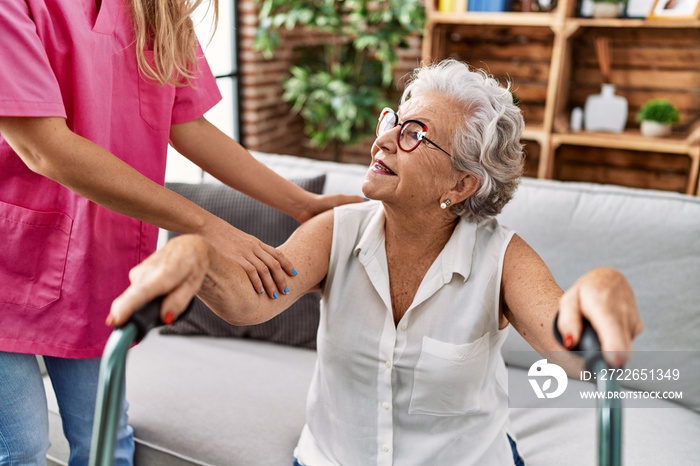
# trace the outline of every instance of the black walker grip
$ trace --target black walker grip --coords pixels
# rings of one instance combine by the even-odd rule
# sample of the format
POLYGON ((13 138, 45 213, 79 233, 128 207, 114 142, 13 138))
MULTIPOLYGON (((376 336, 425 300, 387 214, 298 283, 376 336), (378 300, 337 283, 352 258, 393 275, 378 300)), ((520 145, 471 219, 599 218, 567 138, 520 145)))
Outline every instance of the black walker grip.
POLYGON ((137 330, 135 341, 136 344, 143 339, 149 331, 156 327, 164 325, 164 323, 161 319, 160 314, 160 310, 164 297, 162 296, 156 298, 139 308, 131 317, 127 323, 133 323, 137 330))
MULTIPOLYGON (((593 371, 597 362, 603 359, 600 342, 597 334, 588 320, 583 317, 583 331, 579 343, 574 348, 567 348, 571 351, 574 351, 578 353, 584 358, 586 370, 593 371)), ((557 313, 554 320, 553 329, 555 337, 559 343, 563 346, 563 338, 558 328, 558 321, 559 313, 557 313)))
MULTIPOLYGON (((148 332, 154 328, 165 325, 160 316, 160 311, 165 295, 155 298, 138 309, 130 318, 125 325, 132 323, 136 328, 137 332, 134 342, 138 343, 143 340, 148 332)), ((192 299, 183 313, 179 316, 177 320, 183 318, 193 307, 194 299, 192 299)))

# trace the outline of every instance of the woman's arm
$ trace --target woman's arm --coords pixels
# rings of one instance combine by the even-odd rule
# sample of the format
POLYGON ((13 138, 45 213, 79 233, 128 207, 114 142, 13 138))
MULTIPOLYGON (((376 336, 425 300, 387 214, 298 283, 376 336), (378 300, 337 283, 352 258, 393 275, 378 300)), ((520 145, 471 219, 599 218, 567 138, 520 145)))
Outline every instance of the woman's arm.
MULTIPOLYGON (((514 235, 505 253, 502 282, 504 304, 503 315, 538 352, 562 350, 553 335, 552 326, 555 314, 560 311, 558 326, 568 347, 576 347, 581 334, 583 317, 589 320, 599 336, 606 360, 611 356, 611 352, 626 352, 631 350, 631 342, 642 330, 633 292, 624 276, 617 271, 609 268, 598 268, 584 274, 565 294, 556 283, 550 271, 536 252, 518 236, 514 235)), ((609 360, 609 364, 619 366, 621 361, 609 360)))
POLYGON ((171 144, 176 150, 206 171, 224 183, 289 215, 302 223, 321 212, 342 204, 363 201, 361 196, 335 195, 318 195, 307 191, 277 174, 251 156, 249 152, 203 117, 187 123, 172 125, 170 135, 171 144))
POLYGON ((502 279, 503 315, 538 352, 557 350, 562 349, 554 337, 552 331, 552 325, 559 306, 559 301, 563 293, 562 289, 558 286, 551 273, 537 253, 517 235, 513 235, 506 251, 504 259, 502 279))
MULTIPOLYGON (((291 262, 275 249, 244 233, 181 196, 152 181, 102 147, 72 132, 63 118, 22 118, 0 117, 0 132, 13 149, 31 170, 55 181, 98 204, 120 213, 181 234, 201 234, 248 271, 250 282, 258 293, 265 289, 270 297, 276 290, 283 290, 286 285, 286 275, 291 275, 294 267, 291 262)), ((241 179, 256 176, 239 170, 241 179)))
POLYGON ((0 132, 12 148, 32 171, 55 181, 98 204, 122 214, 136 218, 172 231, 183 233, 200 233, 213 216, 189 201, 152 181, 102 147, 74 133, 67 126, 64 118, 54 118, 0 117, 0 132))
POLYGON ((299 265, 299 274, 289 279, 289 292, 271 300, 263 298, 248 287, 246 272, 238 265, 222 254, 209 242, 200 236, 191 235, 176 237, 130 272, 131 286, 113 302, 107 323, 116 326, 122 325, 137 308, 156 297, 166 295, 161 308, 161 316, 164 322, 169 322, 184 311, 191 298, 196 294, 215 312, 230 323, 237 325, 248 325, 264 322, 284 311, 303 295, 320 287, 328 272, 333 230, 333 211, 328 211, 304 223, 280 248, 285 255, 299 265))

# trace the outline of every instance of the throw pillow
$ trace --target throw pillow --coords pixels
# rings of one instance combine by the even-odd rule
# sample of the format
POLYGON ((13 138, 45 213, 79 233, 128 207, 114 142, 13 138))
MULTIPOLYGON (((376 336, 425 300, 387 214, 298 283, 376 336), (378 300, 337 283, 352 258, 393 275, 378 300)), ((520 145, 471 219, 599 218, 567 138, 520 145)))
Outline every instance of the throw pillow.
MULTIPOLYGON (((229 337, 258 339, 287 345, 316 349, 316 334, 319 321, 319 292, 306 294, 287 310, 269 321, 260 324, 248 326, 236 326, 229 324, 215 314, 200 300, 196 297, 189 312, 173 324, 162 328, 161 333, 167 335, 205 335, 217 337, 229 337)), ((230 223, 237 228, 258 238, 269 245, 276 247, 282 244, 300 224, 294 219, 225 185, 209 183, 202 184, 166 183, 167 187, 230 223)), ((313 193, 321 193, 325 182, 325 175, 319 175, 312 178, 300 179, 291 179, 292 182, 313 193)), ((177 235, 169 231, 168 239, 177 235)))

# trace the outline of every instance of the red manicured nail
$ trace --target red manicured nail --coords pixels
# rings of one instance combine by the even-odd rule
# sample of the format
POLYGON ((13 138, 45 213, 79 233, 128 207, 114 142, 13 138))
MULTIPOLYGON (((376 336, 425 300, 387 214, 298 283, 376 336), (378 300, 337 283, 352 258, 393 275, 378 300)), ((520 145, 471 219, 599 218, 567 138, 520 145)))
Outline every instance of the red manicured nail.
POLYGON ((174 321, 175 315, 174 317, 174 313, 169 311, 170 312, 166 312, 166 313, 163 320, 166 325, 170 325, 174 321))
POLYGON ((110 314, 107 317, 105 322, 107 326, 113 326, 114 320, 114 316, 110 314))
POLYGON ((564 340, 564 346, 567 348, 571 348, 573 345, 573 338, 571 334, 567 334, 564 340))
POLYGON ((622 368, 624 364, 624 359, 622 355, 617 355, 616 358, 616 364, 617 368, 622 368))

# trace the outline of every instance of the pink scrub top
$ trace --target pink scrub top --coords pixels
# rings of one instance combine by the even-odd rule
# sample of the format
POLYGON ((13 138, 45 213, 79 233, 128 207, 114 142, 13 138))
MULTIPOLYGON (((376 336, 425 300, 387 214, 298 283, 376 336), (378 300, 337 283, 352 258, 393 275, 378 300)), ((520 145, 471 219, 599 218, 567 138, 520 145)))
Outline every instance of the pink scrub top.
MULTIPOLYGON (((144 79, 138 72, 129 0, 104 0, 98 13, 94 0, 1 0, 0 5, 0 116, 65 117, 71 130, 105 148, 155 182, 163 184, 170 125, 198 119, 221 98, 213 76, 198 45, 198 75, 189 87, 159 86, 144 79)), ((0 351, 38 354, 71 358, 100 357, 110 329, 103 323, 113 300, 128 286, 128 271, 155 250, 158 228, 98 206, 57 183, 31 172, 0 134, 0 340, 0 351)))

